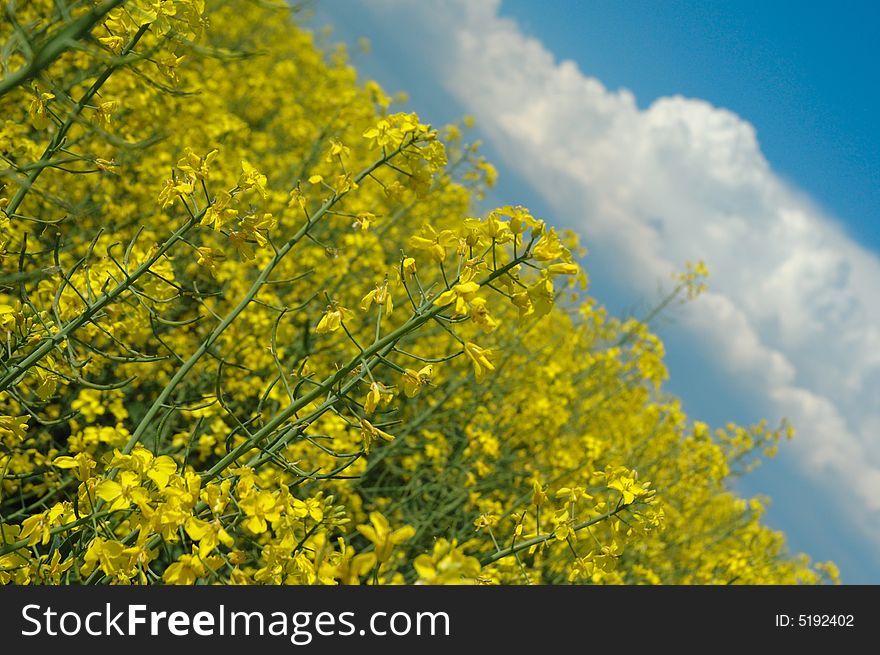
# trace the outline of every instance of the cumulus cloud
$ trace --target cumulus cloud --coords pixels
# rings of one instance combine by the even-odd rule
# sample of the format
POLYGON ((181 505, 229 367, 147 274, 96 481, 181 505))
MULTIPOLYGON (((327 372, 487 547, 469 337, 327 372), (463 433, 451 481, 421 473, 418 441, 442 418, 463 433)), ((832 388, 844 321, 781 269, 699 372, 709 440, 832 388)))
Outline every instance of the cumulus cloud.
POLYGON ((464 108, 475 116, 508 167, 516 170, 541 193, 558 221, 580 229, 592 247, 612 250, 634 289, 649 293, 686 259, 704 258, 712 272, 710 293, 686 309, 684 326, 717 356, 716 366, 749 382, 777 411, 797 424, 799 438, 792 444, 805 468, 838 490, 847 504, 880 512, 880 303, 875 302, 880 283, 880 259, 849 238, 836 222, 775 174, 761 152, 755 128, 736 114, 698 99, 665 96, 642 111, 628 90, 612 91, 568 61, 557 61, 542 43, 524 34, 515 21, 499 16, 500 0, 382 0, 370 6, 377 15, 407 26, 395 36, 410 52, 422 52, 429 71, 464 108))

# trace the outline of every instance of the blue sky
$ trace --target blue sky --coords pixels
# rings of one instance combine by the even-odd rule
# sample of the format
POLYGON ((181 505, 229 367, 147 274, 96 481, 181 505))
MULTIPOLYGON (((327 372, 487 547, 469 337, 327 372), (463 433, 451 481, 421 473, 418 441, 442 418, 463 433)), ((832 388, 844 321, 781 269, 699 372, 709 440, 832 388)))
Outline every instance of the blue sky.
POLYGON ((791 2, 745 0, 709 2, 697 0, 618 2, 608 0, 535 2, 531 0, 504 0, 500 14, 515 18, 526 32, 537 36, 560 58, 572 58, 611 88, 625 87, 634 91, 640 108, 661 96, 676 94, 701 98, 736 112, 757 127, 762 150, 777 172, 786 176, 844 221, 858 241, 880 249, 880 121, 876 119, 880 98, 880 45, 877 38, 880 3, 813 1, 795 7, 791 2))
POLYGON ((880 127, 870 118, 878 96, 876 64, 880 48, 869 33, 879 14, 871 5, 812 2, 793 13, 789 3, 605 2, 534 3, 523 0, 319 0, 315 25, 334 24, 336 38, 353 44, 362 35, 372 40, 373 53, 354 57, 359 70, 391 91, 408 91, 408 107, 436 125, 473 113, 489 159, 500 169, 500 183, 490 202, 524 204, 549 221, 582 232, 590 252, 586 260, 593 294, 619 314, 645 308, 657 297, 657 284, 686 259, 705 258, 712 272, 710 293, 657 327, 667 346, 671 390, 682 397, 689 415, 718 424, 790 417, 800 432, 778 457, 738 484, 743 493, 772 496, 768 523, 787 532, 791 549, 839 563, 846 583, 880 583, 880 310, 875 300, 880 282, 880 232, 877 228, 880 127))

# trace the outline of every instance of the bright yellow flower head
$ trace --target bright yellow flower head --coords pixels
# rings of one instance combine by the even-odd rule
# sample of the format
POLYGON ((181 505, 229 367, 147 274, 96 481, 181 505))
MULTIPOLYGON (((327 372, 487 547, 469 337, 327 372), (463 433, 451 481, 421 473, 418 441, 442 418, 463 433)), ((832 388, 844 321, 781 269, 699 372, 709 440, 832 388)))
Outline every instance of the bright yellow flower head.
POLYGON ((341 327, 344 316, 349 311, 339 305, 328 309, 316 326, 315 331, 318 335, 336 331, 341 327))
POLYGON ((373 544, 377 561, 382 564, 389 559, 395 546, 403 543, 415 535, 415 530, 411 525, 392 530, 387 519, 380 512, 372 512, 369 517, 370 525, 358 525, 357 530, 373 544))
POLYGON ((495 371, 495 367, 491 359, 493 355, 491 350, 482 348, 471 342, 467 342, 464 348, 466 354, 472 363, 477 383, 484 381, 489 372, 495 371))
POLYGON ((429 364, 416 371, 410 369, 406 369, 403 375, 402 385, 405 395, 411 398, 417 395, 423 387, 429 385, 433 376, 433 365, 429 364))

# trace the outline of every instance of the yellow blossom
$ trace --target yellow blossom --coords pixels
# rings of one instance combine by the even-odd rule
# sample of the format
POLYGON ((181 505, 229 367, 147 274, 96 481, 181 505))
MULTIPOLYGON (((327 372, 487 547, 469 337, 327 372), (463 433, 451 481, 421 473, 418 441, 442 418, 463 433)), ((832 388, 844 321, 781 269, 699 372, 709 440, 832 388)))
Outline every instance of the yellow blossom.
POLYGON ((268 196, 267 183, 267 177, 261 173, 251 164, 246 160, 241 160, 241 167, 242 171, 238 183, 239 187, 245 190, 250 189, 254 189, 264 198, 268 196))
POLYGON ((391 315, 393 310, 393 302, 392 297, 388 289, 387 282, 368 292, 361 300, 361 310, 368 311, 369 307, 374 303, 383 310, 383 314, 386 318, 391 315))
POLYGON ((369 454, 372 444, 380 439, 389 442, 394 440, 394 436, 376 427, 363 417, 360 421, 362 439, 365 453, 369 454))
POLYGON ((471 342, 466 342, 464 349, 466 354, 472 363, 476 379, 478 383, 483 381, 489 372, 494 371, 495 367, 491 359, 493 355, 491 350, 482 348, 471 342))
POLYGON ((468 315, 468 303, 480 289, 480 285, 473 281, 455 285, 450 289, 442 293, 435 299, 434 304, 440 306, 444 306, 454 304, 454 314, 460 316, 468 315))
POLYGON ((370 520, 370 525, 358 525, 356 529, 374 545, 376 558, 379 563, 385 563, 390 557, 394 547, 412 538, 415 534, 415 529, 411 526, 405 526, 392 530, 387 519, 380 512, 371 512, 369 516, 370 520))
POLYGON ((363 404, 365 413, 368 417, 372 415, 380 404, 387 404, 393 397, 393 393, 381 384, 377 382, 372 382, 369 391, 363 404))
POLYGON ((344 317, 348 310, 338 305, 327 309, 314 331, 318 334, 322 334, 336 331, 341 327, 344 317))
POLYGON ((406 369, 402 377, 402 385, 405 395, 411 398, 417 395, 423 387, 429 385, 433 376, 433 365, 428 364, 419 370, 406 369))

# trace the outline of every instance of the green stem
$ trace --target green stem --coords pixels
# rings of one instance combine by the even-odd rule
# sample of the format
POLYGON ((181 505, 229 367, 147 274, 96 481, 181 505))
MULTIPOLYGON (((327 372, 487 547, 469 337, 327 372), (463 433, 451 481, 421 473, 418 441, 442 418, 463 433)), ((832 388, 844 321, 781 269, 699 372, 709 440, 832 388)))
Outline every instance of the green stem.
MULTIPOLYGON (((481 566, 486 566, 499 560, 535 546, 540 545, 556 537, 551 533, 538 535, 509 547, 486 556, 481 562, 481 566)), ((576 532, 611 518, 630 505, 623 505, 613 510, 610 510, 598 516, 574 525, 572 529, 576 532)))
MULTIPOLYGON (((432 306, 430 301, 423 304, 419 311, 405 323, 368 347, 333 374, 324 379, 319 385, 277 414, 259 430, 220 460, 202 476, 203 484, 213 479, 245 453, 252 449, 262 440, 267 438, 300 410, 324 395, 350 374, 353 370, 366 361, 369 365, 388 354, 401 339, 434 318, 446 308, 445 306, 432 306)), ((527 252, 519 259, 513 260, 487 277, 480 285, 484 285, 502 275, 528 257, 527 252)), ((319 408, 323 413, 338 401, 339 397, 354 386, 358 380, 354 379, 343 386, 339 394, 331 395, 319 408)), ((281 439, 272 444, 270 449, 273 453, 295 435, 295 430, 287 430, 286 439, 281 439)))
POLYGON ((109 65, 84 94, 68 114, 65 122, 54 136, 41 156, 37 166, 33 168, 8 204, 6 212, 11 214, 16 212, 37 179, 47 167, 39 164, 48 162, 63 145, 69 130, 87 105, 113 73, 123 64, 125 56, 128 55, 149 28, 149 24, 140 27, 123 49, 121 53, 121 59, 109 65))
POLYGON ((27 65, 17 70, 0 81, 0 97, 38 75, 53 62, 66 52, 79 40, 85 35, 108 13, 125 2, 127 0, 110 0, 106 3, 94 7, 74 21, 62 27, 50 37, 46 41, 27 65))
POLYGON ((7 389, 22 374, 70 335, 91 320, 94 316, 111 303, 134 283, 133 282, 149 271, 152 265, 157 261, 196 224, 201 215, 196 215, 175 232, 143 263, 111 290, 101 296, 74 319, 64 325, 60 330, 44 340, 26 357, 7 371, 0 379, 0 391, 7 389))

